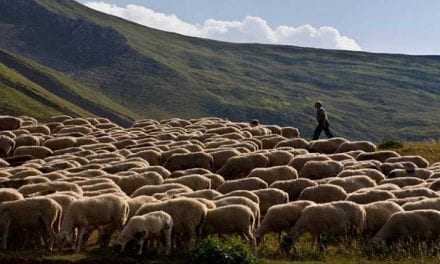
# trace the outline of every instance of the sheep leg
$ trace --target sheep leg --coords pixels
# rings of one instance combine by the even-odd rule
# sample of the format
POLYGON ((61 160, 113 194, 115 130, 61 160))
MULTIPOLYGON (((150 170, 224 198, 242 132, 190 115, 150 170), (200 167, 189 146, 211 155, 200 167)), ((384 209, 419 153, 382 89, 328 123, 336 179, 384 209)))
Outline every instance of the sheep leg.
POLYGON ((77 241, 77 243, 76 247, 75 252, 78 253, 80 252, 84 237, 84 236, 86 232, 87 231, 85 227, 80 227, 79 229, 79 233, 77 241))
POLYGON ((164 254, 169 255, 171 252, 171 245, 172 247, 171 242, 172 244, 171 240, 172 232, 171 233, 171 228, 165 231, 165 239, 166 249, 166 253, 164 254))
POLYGON ((142 255, 143 251, 144 244, 146 239, 147 239, 147 237, 143 237, 139 240, 139 244, 138 255, 142 255))
POLYGON ((10 218, 6 218, 4 224, 4 230, 2 238, 2 249, 5 250, 7 249, 7 241, 9 233, 10 226, 11 222, 11 220, 10 218))

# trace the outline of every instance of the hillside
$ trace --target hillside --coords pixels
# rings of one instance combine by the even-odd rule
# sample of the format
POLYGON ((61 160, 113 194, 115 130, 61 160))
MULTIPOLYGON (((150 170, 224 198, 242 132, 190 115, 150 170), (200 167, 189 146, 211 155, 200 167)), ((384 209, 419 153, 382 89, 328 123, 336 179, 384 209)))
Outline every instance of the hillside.
MULTIPOLYGON (((324 101, 337 134, 356 139, 370 139, 378 141, 387 138, 400 138, 410 140, 426 138, 440 138, 440 87, 440 57, 378 54, 293 47, 250 44, 233 44, 188 37, 152 29, 97 12, 70 0, 13 0, 0 0, 0 49, 32 61, 64 76, 88 91, 79 95, 91 102, 106 110, 105 116, 116 115, 124 119, 140 117, 164 118, 174 116, 186 118, 211 115, 227 117, 233 120, 246 120, 257 118, 266 123, 298 126, 307 138, 314 126, 313 102, 318 99, 324 101)), ((62 99, 70 101, 86 111, 97 112, 83 106, 68 93, 62 99)), ((16 113, 17 109, 6 109, 6 112, 16 113)), ((0 63, 5 63, 1 57, 0 63)))

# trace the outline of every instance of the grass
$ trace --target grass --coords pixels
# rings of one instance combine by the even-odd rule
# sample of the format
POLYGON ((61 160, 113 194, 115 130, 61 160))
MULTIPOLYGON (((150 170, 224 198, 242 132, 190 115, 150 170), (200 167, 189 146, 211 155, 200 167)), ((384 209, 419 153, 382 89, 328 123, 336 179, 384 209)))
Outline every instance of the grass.
POLYGON ((427 159, 431 163, 440 162, 440 141, 422 141, 420 142, 407 142, 401 143, 400 142, 401 146, 395 147, 393 146, 387 149, 395 150, 402 155, 418 155, 422 156, 427 159))

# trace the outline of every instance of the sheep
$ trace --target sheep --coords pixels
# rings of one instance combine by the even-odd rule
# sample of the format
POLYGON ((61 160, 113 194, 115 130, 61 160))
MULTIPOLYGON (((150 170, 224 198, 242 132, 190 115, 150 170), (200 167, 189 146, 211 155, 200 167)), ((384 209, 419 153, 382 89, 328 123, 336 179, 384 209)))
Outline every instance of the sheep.
POLYGON ((366 219, 364 231, 364 235, 370 238, 374 236, 386 223, 394 213, 401 212, 403 211, 402 207, 395 203, 390 201, 379 201, 371 203, 365 204, 363 207, 366 213, 366 219))
POLYGON ((261 215, 263 215, 264 216, 269 208, 274 205, 281 204, 289 202, 289 198, 287 193, 281 190, 272 188, 268 188, 266 189, 262 189, 253 191, 253 193, 257 195, 259 198, 260 203, 259 203, 261 215))
POLYGON ((253 248, 257 247, 256 246, 256 241, 253 232, 253 228, 255 224, 255 219, 254 215, 250 209, 246 206, 240 205, 226 205, 228 206, 219 207, 215 209, 208 210, 205 222, 203 226, 203 235, 206 236, 210 234, 217 234, 221 235, 236 234, 240 235, 242 238, 250 242, 253 248))
POLYGON ((192 192, 192 189, 184 185, 177 183, 164 183, 166 184, 156 185, 146 185, 138 189, 132 193, 131 197, 136 197, 142 195, 152 196, 153 195, 157 193, 161 193, 174 189, 182 189, 187 191, 185 192, 192 192))
POLYGON ((144 150, 146 151, 142 151, 129 155, 128 158, 137 157, 139 157, 147 161, 150 165, 155 166, 157 166, 161 164, 161 153, 153 150, 144 150))
POLYGON ((193 169, 181 170, 175 171, 171 173, 170 178, 177 178, 183 176, 194 174, 198 174, 202 175, 211 174, 211 173, 209 170, 201 168, 191 168, 193 169))
POLYGON ((165 168, 161 166, 148 166, 150 167, 142 168, 134 168, 129 170, 137 172, 139 173, 146 172, 156 172, 160 174, 163 178, 163 179, 167 179, 171 174, 172 173, 165 168))
MULTIPOLYGON (((173 234, 174 245, 179 237, 181 242, 190 242, 193 239, 198 239, 201 233, 201 229, 206 220, 207 212, 208 210, 206 206, 197 200, 189 198, 176 198, 169 200, 155 203, 145 204, 136 212, 136 215, 142 215, 156 211, 163 211, 169 214, 172 218, 174 222, 173 234)), ((188 245, 188 243, 182 245, 188 245)))
POLYGON ((421 210, 430 209, 438 211, 440 211, 440 198, 427 198, 429 199, 418 200, 420 201, 408 202, 406 203, 401 207, 406 211, 421 210))
POLYGON ((288 165, 293 167, 294 168, 298 171, 302 171, 301 170, 306 163, 310 161, 330 161, 331 159, 325 155, 315 154, 302 154, 304 155, 300 155, 293 157, 295 158, 291 160, 288 165))
POLYGON ((254 202, 258 204, 260 203, 259 197, 254 193, 252 191, 242 190, 235 190, 237 191, 233 191, 226 194, 224 194, 214 199, 215 200, 224 199, 222 198, 229 197, 244 197, 249 199, 254 202))
POLYGON ((392 192, 384 190, 381 190, 371 189, 368 188, 364 190, 359 190, 356 192, 349 194, 346 200, 354 202, 358 204, 366 204, 381 201, 392 199, 395 199, 396 197, 392 192))
POLYGON ((234 149, 225 149, 217 150, 219 149, 215 149, 212 151, 208 151, 208 152, 213 158, 213 171, 217 171, 226 163, 229 158, 240 155, 240 152, 234 149))
POLYGON ((376 145, 368 141, 352 141, 350 142, 346 142, 342 143, 336 151, 336 153, 342 153, 352 151, 360 150, 366 152, 375 152, 377 148, 376 145))
POLYGON ((196 191, 198 190, 211 189, 211 180, 208 178, 202 175, 192 174, 194 175, 188 175, 177 178, 165 180, 165 183, 179 183, 188 187, 196 191))
POLYGON ((294 245, 298 238, 305 232, 309 232, 312 236, 315 243, 322 250, 326 248, 324 244, 319 237, 323 234, 333 235, 339 237, 349 238, 357 234, 361 234, 364 228, 366 219, 366 213, 363 207, 352 202, 346 201, 340 201, 328 203, 308 206, 303 210, 301 215, 293 228, 289 232, 290 239, 294 245))
POLYGON ((314 152, 326 154, 330 154, 335 153, 340 146, 342 144, 347 142, 347 140, 343 138, 332 138, 330 139, 324 139, 311 141, 308 149, 314 152))
POLYGON ((217 174, 213 174, 211 173, 209 174, 204 174, 203 176, 207 178, 211 181, 211 187, 212 189, 216 189, 225 182, 224 178, 221 176, 217 174))
POLYGON ((269 163, 268 167, 272 167, 286 165, 294 158, 294 154, 284 150, 272 150, 265 154, 269 159, 269 163))
POLYGON ((121 189, 123 191, 128 195, 130 195, 138 189, 146 185, 159 185, 164 183, 164 180, 160 174, 155 172, 147 172, 145 173, 137 174, 130 176, 121 177, 117 183, 117 184, 121 189))
POLYGON ((369 152, 361 153, 357 158, 358 161, 375 160, 382 162, 384 162, 388 159, 394 157, 400 157, 400 156, 397 152, 393 151, 386 150, 382 150, 382 151, 369 152))
POLYGON ((440 212, 433 210, 417 210, 413 211, 408 211, 398 212, 392 215, 390 218, 374 237, 371 241, 374 245, 379 246, 384 244, 389 245, 393 243, 412 242, 412 243, 419 242, 426 242, 433 243, 439 239, 440 235, 440 231, 438 227, 440 226, 440 212))
POLYGON ((206 190, 200 190, 189 193, 178 194, 177 196, 179 197, 198 198, 202 198, 210 200, 213 200, 222 195, 221 193, 215 190, 208 189, 206 190))
POLYGON ((127 202, 129 206, 129 214, 128 219, 129 219, 134 216, 139 208, 145 204, 157 202, 160 201, 152 196, 141 195, 133 198, 129 198, 128 197, 127 202))
POLYGON ((194 168, 202 168, 212 170, 213 158, 210 154, 202 152, 193 152, 195 153, 176 154, 172 155, 165 163, 164 167, 171 171, 182 170, 194 168))
POLYGON ((73 183, 63 182, 46 182, 48 183, 31 184, 23 185, 17 190, 25 196, 28 196, 37 193, 50 193, 58 191, 72 191, 81 195, 83 193, 81 188, 77 185, 73 183))
POLYGON ((401 156, 399 157, 394 157, 388 158, 385 162, 391 163, 402 162, 411 162, 417 165, 417 167, 421 168, 425 168, 429 167, 429 162, 424 158, 420 156, 401 156))
POLYGON ((381 172, 375 169, 370 169, 366 168, 368 169, 357 169, 353 170, 349 169, 345 169, 339 173, 336 177, 344 178, 345 177, 360 175, 364 175, 370 178, 376 182, 377 183, 378 183, 385 179, 385 175, 381 172))
POLYGON ((0 188, 0 203, 11 201, 19 200, 23 200, 24 198, 22 194, 15 189, 11 188, 0 188))
POLYGON ((42 145, 52 150, 53 151, 69 148, 77 146, 77 139, 73 137, 55 137, 57 138, 53 138, 46 140, 42 145))
POLYGON ((18 227, 22 230, 40 230, 42 223, 43 225, 43 231, 47 236, 43 236, 47 247, 51 251, 52 251, 55 238, 55 233, 59 231, 60 220, 62 213, 62 209, 60 205, 50 198, 40 197, 42 198, 34 198, 11 201, 0 204, 0 225, 3 229, 2 242, 2 248, 6 251, 9 232, 12 227, 18 227))
POLYGON ((311 180, 303 178, 299 178, 294 180, 280 181, 276 181, 269 186, 270 188, 274 188, 282 190, 289 194, 289 201, 293 201, 297 200, 300 194, 305 188, 318 185, 317 183, 311 180))
POLYGON ((23 146, 16 148, 14 151, 14 156, 22 156, 29 155, 33 157, 33 158, 42 159, 52 155, 53 153, 53 151, 46 147, 40 146, 23 146))
POLYGON ((20 128, 23 122, 21 119, 15 117, 3 115, 1 116, 0 117, 0 131, 11 130, 15 130, 20 128))
POLYGON ((415 163, 411 162, 396 162, 392 163, 386 162, 381 164, 380 169, 385 175, 389 175, 389 173, 395 169, 403 169, 407 171, 414 171, 417 167, 417 165, 415 163))
POLYGON ((111 236, 112 233, 122 228, 129 216, 129 206, 126 199, 110 194, 107 194, 89 198, 79 199, 72 202, 65 213, 58 239, 63 243, 72 243, 74 239, 74 230, 78 228, 78 235, 76 239, 76 244, 75 251, 79 252, 83 244, 84 234, 92 227, 100 229, 101 235, 101 245, 107 244, 106 238, 103 233, 103 228, 105 227, 106 234, 111 236))
POLYGON ((347 193, 351 193, 363 188, 368 188, 376 186, 376 182, 366 176, 348 176, 350 177, 340 178, 335 178, 335 179, 328 182, 330 184, 341 186, 347 193))
POLYGON ((385 179, 380 182, 380 184, 385 184, 389 183, 394 184, 402 188, 402 187, 409 186, 413 186, 423 184, 425 183, 425 181, 421 179, 412 177, 397 177, 399 178, 385 179))
POLYGON ((413 177, 423 179, 427 179, 431 177, 434 173, 427 169, 417 168, 411 171, 410 171, 403 169, 395 169, 390 172, 388 176, 388 178, 394 178, 413 177))
POLYGON ((253 212, 255 219, 255 228, 259 226, 260 222, 260 218, 261 214, 259 204, 249 199, 250 198, 235 196, 231 196, 227 197, 223 197, 214 201, 215 206, 217 207, 221 207, 229 205, 238 204, 246 206, 253 212))
POLYGON ((237 190, 246 190, 251 191, 253 190, 264 189, 268 187, 268 184, 264 181, 258 178, 252 177, 248 177, 250 178, 246 178, 235 180, 226 181, 226 182, 218 187, 217 190, 218 191, 223 194, 237 190))
POLYGON ((20 135, 14 139, 15 143, 15 147, 17 148, 21 146, 39 146, 40 144, 40 138, 36 136, 28 135, 20 135))
POLYGON ((327 203, 335 201, 345 200, 347 198, 347 194, 342 187, 330 184, 320 184, 322 185, 313 186, 305 188, 299 195, 298 200, 305 200, 312 201, 316 203, 327 203))
POLYGON ((169 255, 171 251, 171 238, 173 226, 173 220, 171 216, 165 212, 161 211, 156 212, 152 212, 144 215, 133 216, 128 222, 120 234, 117 240, 117 244, 121 245, 121 252, 125 251, 126 244, 131 240, 135 239, 136 235, 143 233, 142 237, 139 241, 139 248, 137 254, 142 255, 145 240, 150 239, 156 237, 162 237, 161 241, 166 245, 165 255, 169 255))
POLYGON ((342 163, 335 161, 330 160, 326 160, 324 161, 310 161, 306 162, 300 171, 300 175, 301 177, 310 179, 315 180, 327 178, 336 176, 343 170, 343 166, 342 163))
POLYGON ((274 148, 277 149, 285 147, 290 147, 304 149, 308 149, 309 145, 309 141, 308 143, 305 139, 299 138, 294 138, 292 139, 287 139, 282 141, 277 144, 274 148))
POLYGON ((311 205, 315 205, 315 203, 310 201, 296 201, 290 203, 275 205, 269 208, 261 224, 256 232, 256 238, 258 245, 262 241, 267 233, 273 232, 278 234, 279 240, 281 237, 281 233, 290 231, 293 227, 300 216, 304 208, 305 208, 311 205))
POLYGON ((227 180, 236 179, 244 177, 250 173, 253 169, 266 167, 269 163, 269 159, 262 154, 246 154, 244 155, 236 156, 229 158, 223 167, 216 172, 227 180))
POLYGON ((276 181, 281 180, 293 180, 298 178, 298 174, 296 170, 289 166, 285 165, 283 166, 277 166, 266 168, 259 168, 253 169, 247 177, 254 177, 259 178, 263 180, 269 185, 276 181))
POLYGON ((440 197, 440 195, 438 194, 434 191, 428 188, 422 187, 418 187, 420 188, 415 188, 398 190, 392 191, 394 195, 398 198, 402 198, 415 197, 423 196, 429 198, 431 198, 440 197))

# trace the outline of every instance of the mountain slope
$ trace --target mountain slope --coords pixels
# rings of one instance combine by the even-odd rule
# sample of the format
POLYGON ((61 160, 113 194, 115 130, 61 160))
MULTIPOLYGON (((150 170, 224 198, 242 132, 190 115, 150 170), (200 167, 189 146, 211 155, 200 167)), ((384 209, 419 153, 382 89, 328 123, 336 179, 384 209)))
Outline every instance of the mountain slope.
MULTIPOLYGON (((406 139, 439 138, 440 114, 440 57, 395 55, 313 49, 296 47, 249 44, 233 44, 182 36, 145 27, 89 9, 72 0, 14 0, 13 4, 8 0, 0 0, 0 36, 0 48, 33 60, 68 76, 73 80, 110 99, 112 103, 125 110, 127 116, 164 118, 173 116, 190 117, 213 115, 239 120, 259 119, 264 122, 298 126, 305 134, 311 134, 314 124, 313 102, 318 99, 324 101, 337 134, 354 138, 367 138, 377 140, 393 137, 406 139)), ((108 105, 109 100, 101 105, 108 105)))

